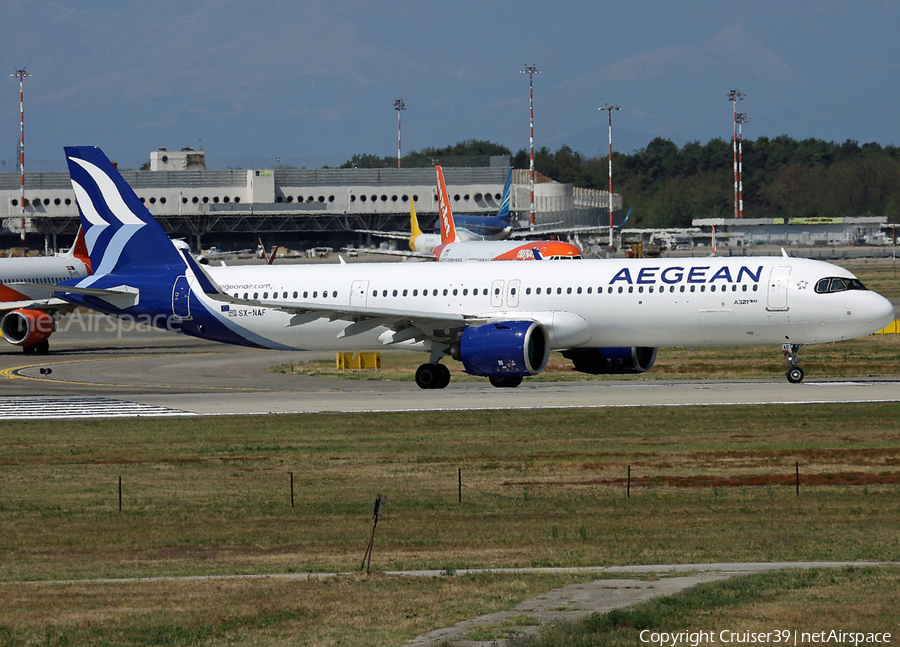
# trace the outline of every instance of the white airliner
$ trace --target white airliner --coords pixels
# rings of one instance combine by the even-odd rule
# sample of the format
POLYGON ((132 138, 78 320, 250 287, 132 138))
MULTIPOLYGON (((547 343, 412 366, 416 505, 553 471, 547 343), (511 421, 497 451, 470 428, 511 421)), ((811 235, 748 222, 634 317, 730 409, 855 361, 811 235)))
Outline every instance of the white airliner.
POLYGON ((798 382, 804 377, 796 358, 801 345, 842 340, 865 335, 883 328, 895 317, 891 302, 864 287, 849 271, 824 262, 786 257, 583 260, 571 263, 514 263, 500 262, 202 267, 187 253, 178 251, 101 150, 93 147, 66 147, 67 160, 86 235, 95 275, 65 282, 55 293, 62 298, 114 316, 140 318, 202 338, 263 348, 286 349, 369 350, 393 347, 429 352, 430 359, 415 372, 420 388, 444 388, 449 382, 449 372, 441 362, 447 355, 462 362, 466 373, 489 378, 494 386, 517 386, 524 377, 544 370, 550 350, 558 350, 573 361, 576 370, 593 373, 641 372, 653 366, 658 346, 787 345, 790 381, 798 382))
POLYGON ((49 349, 49 336, 54 332, 56 315, 74 308, 71 304, 53 296, 53 286, 61 281, 86 277, 91 273, 91 269, 83 233, 80 228, 75 242, 67 254, 61 256, 43 257, 0 258, 0 332, 8 343, 21 347, 26 354, 46 354, 49 349), (31 282, 31 286, 22 286, 20 282, 31 282))

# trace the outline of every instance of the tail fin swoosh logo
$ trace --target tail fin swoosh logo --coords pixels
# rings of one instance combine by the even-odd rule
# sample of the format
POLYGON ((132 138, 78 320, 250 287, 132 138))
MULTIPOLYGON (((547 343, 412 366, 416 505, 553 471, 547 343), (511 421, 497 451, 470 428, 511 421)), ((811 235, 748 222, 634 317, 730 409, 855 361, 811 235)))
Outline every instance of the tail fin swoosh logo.
POLYGON ((125 247, 137 231, 146 225, 125 203, 120 193, 111 178, 95 165, 85 160, 70 156, 70 160, 85 170, 97 186, 99 193, 96 204, 89 192, 73 178, 72 183, 78 204, 91 227, 85 234, 89 253, 95 249, 99 237, 107 227, 113 226, 114 232, 103 253, 101 261, 96 269, 96 274, 105 274, 113 271, 118 263, 125 247))
POLYGON ((71 182, 81 216, 86 246, 95 275, 111 273, 128 266, 163 265, 174 261, 183 266, 183 260, 177 252, 168 237, 112 163, 98 147, 83 146, 65 148, 71 182))
POLYGON ((106 204, 107 210, 111 215, 123 225, 135 225, 144 226, 144 222, 126 205, 114 182, 101 169, 87 161, 71 156, 72 161, 85 169, 97 185, 106 204))

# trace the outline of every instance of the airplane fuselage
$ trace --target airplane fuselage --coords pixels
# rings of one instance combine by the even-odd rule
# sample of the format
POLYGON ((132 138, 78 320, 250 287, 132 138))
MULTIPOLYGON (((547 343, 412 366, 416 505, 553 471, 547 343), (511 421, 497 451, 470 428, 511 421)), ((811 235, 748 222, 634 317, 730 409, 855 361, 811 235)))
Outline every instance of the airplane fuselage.
POLYGON ((46 299, 52 297, 52 287, 60 281, 88 276, 89 272, 85 264, 79 259, 67 256, 54 256, 50 257, 0 258, 0 309, 4 302, 14 302, 32 299, 46 299), (19 282, 45 283, 48 289, 10 285, 19 282))
MULTIPOLYGON (((404 264, 370 264, 209 267, 208 272, 227 294, 236 298, 291 304, 367 307, 389 310, 457 314, 495 321, 529 319, 545 325, 553 350, 607 346, 681 346, 805 344, 843 340, 868 334, 886 326, 894 316, 890 302, 874 292, 863 289, 818 293, 815 286, 824 278, 854 278, 847 270, 819 261, 780 257, 746 257, 738 259, 683 259, 583 260, 572 263, 507 263, 419 264, 412 268, 404 264)), ((143 294, 132 314, 173 314, 185 333, 221 341, 269 348, 359 350, 383 348, 388 327, 376 326, 360 334, 338 338, 351 322, 319 318, 292 325, 292 314, 272 308, 222 304, 202 293, 191 275, 157 295, 143 294)), ((90 299, 91 307, 118 315, 123 312, 96 300, 90 299)), ((428 343, 412 341, 399 346, 427 350, 428 343)))

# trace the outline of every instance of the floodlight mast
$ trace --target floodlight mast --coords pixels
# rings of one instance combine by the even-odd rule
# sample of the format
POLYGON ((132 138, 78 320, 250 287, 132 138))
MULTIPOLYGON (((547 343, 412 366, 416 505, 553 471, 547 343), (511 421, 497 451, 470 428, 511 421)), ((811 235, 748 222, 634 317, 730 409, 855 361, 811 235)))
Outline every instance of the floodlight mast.
POLYGON ((23 248, 25 243, 25 230, 26 226, 25 217, 26 212, 25 205, 25 165, 24 142, 24 78, 32 76, 26 72, 26 68, 22 67, 9 76, 14 77, 18 77, 20 88, 20 134, 18 164, 20 171, 20 196, 21 228, 20 235, 23 248))
POLYGON ((739 218, 739 206, 738 185, 739 181, 738 172, 737 132, 737 117, 736 104, 738 100, 743 100, 746 95, 738 89, 732 89, 727 94, 727 99, 733 103, 733 160, 734 182, 734 217, 739 218))
POLYGON ((738 215, 739 220, 743 218, 743 193, 742 170, 742 125, 750 120, 746 113, 737 113, 735 117, 738 130, 738 204, 739 202, 738 215))
POLYGON ((398 122, 398 146, 397 169, 401 168, 401 111, 406 110, 408 104, 401 99, 396 99, 393 105, 397 112, 398 122))
POLYGON ((613 110, 620 111, 620 107, 616 105, 605 104, 597 110, 606 110, 608 113, 608 130, 609 152, 608 160, 609 178, 609 247, 611 251, 615 248, 614 237, 613 202, 612 165, 612 124, 611 115, 613 110))
POLYGON ((525 69, 519 71, 520 73, 529 75, 529 94, 530 116, 530 134, 529 138, 530 158, 530 216, 529 221, 532 228, 535 226, 535 201, 534 196, 535 178, 534 159, 533 96, 533 75, 540 73, 535 64, 529 65, 525 64, 525 69))

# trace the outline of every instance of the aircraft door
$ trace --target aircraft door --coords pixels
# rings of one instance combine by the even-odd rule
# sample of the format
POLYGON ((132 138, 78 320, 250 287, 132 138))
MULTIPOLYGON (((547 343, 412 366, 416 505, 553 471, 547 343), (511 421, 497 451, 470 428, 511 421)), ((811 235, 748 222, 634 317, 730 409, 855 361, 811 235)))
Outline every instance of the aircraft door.
POLYGON ((518 307, 519 299, 519 293, 521 286, 521 280, 517 279, 509 280, 507 291, 507 306, 513 308, 518 307))
POLYGON ((504 288, 505 280, 496 280, 492 282, 491 293, 491 307, 499 308, 503 306, 504 288))
POLYGON ((350 296, 350 305, 353 306, 365 307, 367 304, 367 297, 369 281, 367 280, 357 280, 352 282, 350 296))
POLYGON ((771 269, 768 283, 767 306, 767 310, 772 311, 784 311, 789 309, 788 302, 788 288, 790 280, 791 266, 776 266, 771 269))
POLYGON ((174 317, 182 319, 190 319, 190 288, 186 275, 177 276, 173 286, 172 299, 172 310, 174 317))

